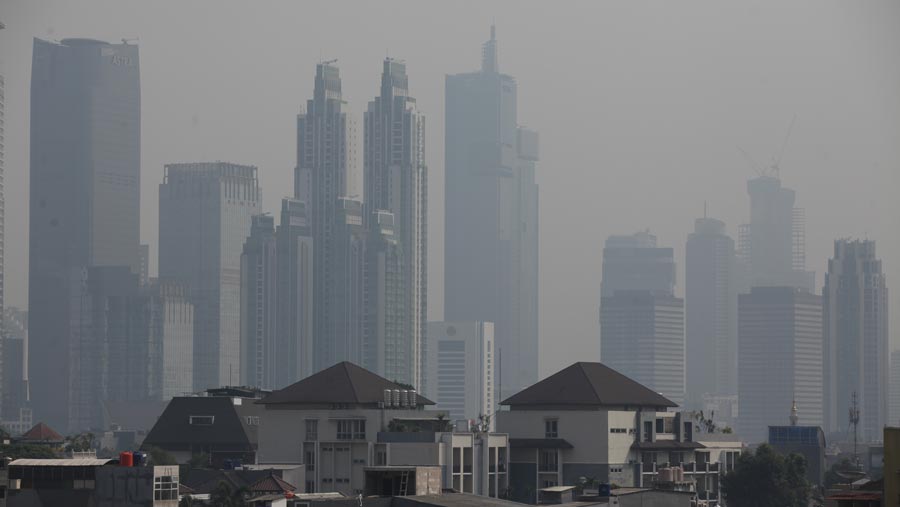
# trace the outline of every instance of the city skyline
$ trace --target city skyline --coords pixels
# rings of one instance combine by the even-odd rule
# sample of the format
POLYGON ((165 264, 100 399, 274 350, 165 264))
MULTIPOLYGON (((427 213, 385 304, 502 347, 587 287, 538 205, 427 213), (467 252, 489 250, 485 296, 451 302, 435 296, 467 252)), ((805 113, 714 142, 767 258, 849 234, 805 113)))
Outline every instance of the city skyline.
MULTIPOLYGON (((568 221, 561 218, 569 216, 567 211, 560 211, 558 206, 542 206, 543 229, 547 229, 548 224, 553 226, 549 237, 544 237, 542 241, 543 252, 542 263, 542 299, 557 300, 562 297, 571 304, 564 311, 559 308, 543 310, 545 314, 542 319, 543 336, 547 336, 547 329, 558 327, 570 318, 574 336, 566 339, 571 341, 572 347, 567 347, 567 351, 557 351, 558 347, 548 346, 546 337, 542 346, 542 356, 541 371, 545 373, 552 370, 552 364, 561 364, 573 354, 590 352, 585 349, 582 341, 597 336, 594 331, 595 311, 590 311, 590 307, 596 307, 596 290, 600 267, 596 266, 599 249, 595 247, 607 234, 636 229, 648 225, 661 234, 663 242, 674 246, 676 250, 676 260, 680 265, 684 256, 680 253, 684 235, 690 229, 690 220, 696 216, 702 201, 700 192, 686 192, 680 200, 684 202, 671 217, 666 217, 664 213, 658 213, 651 218, 644 214, 640 224, 610 224, 608 218, 604 218, 604 213, 585 213, 589 209, 597 210, 597 206, 584 206, 579 198, 585 196, 576 192, 571 200, 579 205, 572 207, 572 213, 577 209, 580 216, 598 220, 597 226, 591 226, 592 232, 589 240, 581 239, 582 233, 573 241, 574 235, 557 228, 568 221), (573 254, 572 264, 589 275, 583 278, 590 278, 591 286, 590 291, 583 288, 586 283, 573 278, 571 271, 564 271, 560 269, 562 263, 559 248, 564 246, 567 251, 579 250, 586 254, 573 254), (586 255, 593 258, 591 263, 584 262, 586 255), (690 217, 684 220, 682 215, 690 217), (677 225, 668 226, 676 222, 677 217, 677 225), (566 291, 560 291, 564 286, 566 291), (585 325, 585 321, 592 322, 585 325)), ((896 278, 897 263, 892 260, 896 258, 896 249, 893 245, 895 235, 883 226, 885 219, 877 217, 896 216, 894 208, 877 205, 884 188, 890 188, 894 181, 893 176, 884 169, 879 172, 874 169, 871 163, 863 161, 857 169, 870 176, 866 188, 870 185, 874 195, 862 201, 863 205, 850 205, 849 211, 846 207, 837 207, 849 212, 846 217, 836 217, 838 210, 830 211, 823 205, 826 201, 834 199, 827 188, 814 190, 802 184, 802 171, 809 171, 820 165, 818 159, 810 161, 811 153, 817 153, 816 158, 821 152, 810 149, 810 139, 809 124, 806 120, 810 115, 800 112, 789 149, 782 164, 782 177, 789 186, 796 189, 800 192, 803 205, 807 210, 808 236, 808 267, 817 271, 819 278, 817 289, 821 288, 821 282, 828 250, 835 237, 865 237, 868 230, 868 236, 879 240, 879 245, 889 279, 896 278), (870 211, 880 209, 874 223, 863 225, 862 221, 854 218, 870 211), (834 230, 826 234, 821 233, 827 227, 834 230), (855 219, 860 225, 851 225, 855 219), (810 201, 819 205, 810 206, 810 201), (814 241, 819 246, 813 247, 814 241), (804 169, 804 165, 811 169, 804 169), (813 230, 814 226, 818 231, 813 230)), ((743 184, 752 174, 747 174, 740 156, 733 148, 735 142, 744 142, 739 132, 736 136, 728 134, 731 139, 726 143, 720 141, 714 149, 715 155, 706 160, 705 166, 726 167, 717 171, 727 176, 716 175, 708 180, 723 196, 710 198, 711 210, 729 225, 729 234, 736 238, 736 231, 733 224, 741 223, 747 218, 743 204, 736 210, 726 206, 727 200, 743 201, 743 184), (728 185, 721 185, 723 180, 731 181, 728 185)), ((504 42, 504 68, 517 75, 522 85, 522 91, 531 90, 532 97, 541 91, 537 82, 532 76, 535 74, 524 66, 525 56, 515 54, 514 45, 522 45, 522 27, 508 26, 501 17, 499 23, 504 42)), ((365 65, 355 66, 345 60, 349 57, 354 58, 350 49, 336 51, 342 54, 342 70, 357 66, 356 75, 363 74, 369 76, 358 85, 357 90, 370 91, 380 57, 368 57, 365 65)), ((568 163, 559 154, 564 145, 558 135, 553 135, 548 146, 546 138, 544 143, 545 161, 542 166, 548 165, 557 167, 556 172, 564 170, 570 173, 577 164, 568 163), (554 157, 547 160, 547 148, 554 157)), ((750 146, 742 146, 759 158, 765 158, 766 150, 774 151, 770 146, 778 146, 781 141, 782 132, 776 134, 760 133, 751 136, 750 146)), ((438 262, 431 262, 432 280, 438 281, 431 285, 429 301, 434 303, 429 313, 432 319, 440 319, 441 268, 433 265, 438 262)), ((280 173, 289 172, 285 165, 269 162, 264 166, 252 156, 236 156, 225 152, 222 157, 245 162, 260 164, 266 177, 274 177, 280 173)), ((10 91, 10 83, 22 83, 22 76, 9 77, 10 71, 7 64, 7 117, 21 117, 12 103, 11 93, 20 94, 21 87, 17 86, 10 91)), ((756 117, 756 124, 767 130, 784 130, 769 123, 779 123, 781 127, 788 123, 791 114, 785 114, 778 118, 771 115, 765 119, 762 113, 756 117)), ((461 55, 458 60, 439 64, 445 73, 470 68, 475 52, 465 55, 461 55)), ((429 165, 439 171, 442 164, 433 162, 440 159, 439 134, 432 131, 429 152, 433 160, 429 165)), ((570 196, 567 192, 559 193, 564 188, 559 181, 550 180, 540 182, 545 185, 542 195, 549 191, 550 198, 558 200, 561 195, 570 196)), ((465 40, 476 43, 483 39, 487 24, 486 20, 481 20, 477 27, 473 24, 465 40)), ((14 153, 13 146, 18 145, 13 140, 17 134, 8 132, 7 160, 16 160, 16 171, 20 171, 22 155, 14 153)), ((145 161, 143 170, 145 181, 158 181, 161 164, 149 164, 145 161), (158 175, 153 179, 148 179, 147 174, 158 175)), ((441 122, 439 102, 432 99, 426 110, 430 113, 432 127, 441 122)), ((371 93, 353 92, 353 114, 358 116, 362 108, 362 99, 371 93)), ((21 281, 18 288, 7 289, 7 297, 13 302, 9 304, 21 306, 21 281)), ((22 265, 21 260, 7 262, 8 283, 14 288, 15 266, 22 265)), ((8 26, 3 35, 8 39, 12 35, 17 35, 21 28, 9 20, 8 16, 4 20, 8 26)), ((553 124, 541 119, 541 115, 528 114, 529 123, 538 128, 553 124)), ((195 155, 180 156, 175 154, 176 159, 189 160, 218 158, 218 156, 210 149, 207 156, 195 155)), ((835 160, 849 161, 854 158, 857 163, 860 158, 831 153, 828 165, 832 166, 836 164, 835 160)), ((142 223, 143 242, 153 244, 152 227, 142 223)), ((207 112, 200 111, 197 130, 202 130, 204 125, 208 126, 211 119, 207 112)), ((438 199, 433 199, 432 213, 428 220, 433 224, 439 222, 438 199)), ((841 175, 830 174, 830 182, 839 187, 848 188, 841 175)), ((606 198, 597 200, 602 203, 610 198, 609 191, 597 186, 593 191, 606 198)), ((147 208, 153 209, 155 199, 145 196, 144 200, 145 206, 142 215, 148 215, 147 208)), ((78 35, 87 34, 94 35, 96 30, 82 30, 77 27, 65 31, 78 35)), ((423 93, 418 94, 419 101, 428 100, 428 94, 435 96, 434 92, 428 92, 428 87, 423 84, 423 93)), ((435 227, 429 228, 434 232, 428 236, 435 242, 440 242, 434 237, 440 235, 440 222, 435 227)), ((410 60, 410 68, 414 72, 424 72, 425 67, 414 65, 410 60)), ((598 207, 602 210, 608 209, 607 206, 613 207, 617 202, 613 199, 598 207)), ((8 240, 9 257, 15 258, 15 246, 8 240)), ((20 218, 8 209, 7 215, 12 223, 20 218)), ((530 100, 531 104, 523 106, 533 109, 539 107, 539 101, 530 100)), ((22 203, 20 196, 7 196, 8 207, 17 198, 22 203)), ((270 199, 267 203, 267 210, 272 210, 278 202, 270 199)), ((615 166, 603 165, 604 170, 617 174, 615 166)), ((191 113, 177 118, 191 124, 191 113)), ((148 50, 147 39, 142 39, 141 47, 144 53, 148 50)), ((435 248, 433 242, 429 250, 439 257, 440 248, 435 248)), ((200 133, 200 141, 196 147, 200 152, 205 141, 200 133)), ((290 143, 286 144, 288 153, 278 157, 290 159, 290 143)), ((30 35, 44 33, 44 28, 31 30, 30 35)), ((189 151, 195 148, 175 147, 175 151, 189 151)), ((269 185, 263 180, 262 185, 266 188, 275 188, 279 185, 269 185)), ((318 51, 313 51, 309 58, 313 61, 318 55, 318 51)), ((53 22, 57 26, 57 30, 63 30, 64 24, 53 22)), ((148 78, 146 71, 141 73, 145 84, 148 78)), ((861 188, 857 183, 848 187, 854 190, 861 188)), ((432 181, 440 181, 441 177, 433 174, 432 181)), ((11 188, 16 176, 11 176, 13 182, 8 183, 7 188, 11 188)), ((117 40, 116 34, 110 34, 108 39, 117 40)), ((878 159, 874 154, 865 156, 862 160, 868 160, 870 156, 878 159)), ((282 149, 272 150, 270 145, 263 143, 271 151, 283 151, 282 149)), ((125 25, 121 30, 136 31, 125 25)), ((308 75, 308 68, 297 70, 308 75)), ((7 173, 14 171, 7 162, 7 173)), ((431 82, 440 81, 441 75, 438 79, 430 78, 431 82)), ((641 199, 640 204, 647 204, 647 200, 641 199)), ((225 150, 235 153, 234 147, 225 150)), ((885 72, 892 72, 893 67, 889 67, 885 72)), ((441 89, 439 84, 431 89, 441 89)), ((852 165, 840 163, 836 165, 847 166, 852 165)), ((627 123, 622 129, 628 131, 627 123)), ((885 162, 880 162, 880 167, 884 167, 885 162)), ((383 55, 383 48, 377 51, 383 55)), ((146 191, 152 196, 153 190, 146 191)), ((174 157, 164 157, 168 161, 174 157)), ((892 310, 897 304, 892 302, 892 310)), ((408 59, 413 56, 402 55, 408 59)), ((8 56, 6 64, 11 63, 8 56)), ((615 80, 610 86, 616 86, 615 80)), ((780 99, 782 105, 786 99, 780 99)), ((708 175, 702 171, 698 174, 708 175)), ((14 48, 15 44, 6 47, 14 48)), ((539 176, 545 180, 547 176, 539 176)), ((295 95, 303 96, 302 92, 295 95)), ((175 124, 176 131, 180 128, 175 124)), ((898 312, 892 311, 893 316, 898 312)), ((287 175, 280 178, 287 179, 287 175)))

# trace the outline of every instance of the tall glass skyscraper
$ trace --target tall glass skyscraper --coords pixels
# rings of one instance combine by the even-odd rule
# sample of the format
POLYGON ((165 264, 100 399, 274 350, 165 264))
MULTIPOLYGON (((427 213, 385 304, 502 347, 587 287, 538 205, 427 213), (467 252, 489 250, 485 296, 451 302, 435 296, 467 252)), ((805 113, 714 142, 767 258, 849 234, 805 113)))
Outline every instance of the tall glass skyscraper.
POLYGON ((31 91, 31 128, 29 246, 29 323, 31 348, 42 353, 29 355, 31 372, 54 372, 34 375, 31 386, 35 417, 64 432, 69 428, 70 388, 76 384, 70 376, 73 327, 78 310, 70 296, 79 293, 83 270, 92 266, 125 266, 135 272, 139 269, 140 145, 140 91, 138 46, 129 44, 114 44, 88 39, 67 39, 57 42, 34 39, 31 91))
POLYGON ((829 261, 823 292, 825 317, 825 393, 826 427, 831 431, 845 431, 850 430, 847 415, 851 406, 853 393, 856 393, 860 415, 859 436, 865 441, 873 441, 882 439, 882 428, 888 421, 889 336, 888 331, 888 290, 881 260, 876 257, 875 240, 835 240, 834 255, 829 261))
POLYGON ((481 71, 446 76, 445 129, 445 320, 495 322, 496 351, 499 362, 497 392, 503 399, 536 382, 538 378, 538 188, 535 182, 536 163, 538 159, 538 133, 519 126, 517 115, 517 84, 514 78, 499 71, 498 43, 492 26, 490 40, 483 45, 481 71))
POLYGON ((362 215, 360 209, 352 210, 355 201, 347 201, 348 184, 354 165, 355 128, 342 97, 339 69, 331 63, 317 64, 313 99, 307 101, 306 111, 297 117, 297 158, 294 198, 305 203, 313 248, 313 313, 312 317, 313 355, 313 370, 318 371, 344 360, 362 364, 361 333, 362 275, 358 276, 347 260, 362 256, 360 231, 362 215))
MULTIPOLYGON (((427 169, 425 165, 425 118, 418 109, 414 98, 410 96, 405 63, 388 57, 384 62, 380 93, 369 105, 365 114, 364 173, 365 194, 363 221, 374 242, 395 241, 398 248, 397 269, 386 266, 384 273, 395 280, 386 282, 380 290, 368 290, 369 297, 378 299, 375 314, 384 313, 384 318, 367 319, 367 335, 380 337, 368 345, 382 352, 374 371, 387 378, 421 387, 420 365, 423 359, 423 343, 426 331, 426 291, 427 169)), ((368 288, 383 285, 371 275, 368 288)))
POLYGON ((236 385, 240 382, 241 276, 241 258, 244 242, 250 234, 252 217, 261 213, 261 191, 259 187, 256 167, 221 162, 166 165, 164 181, 159 189, 159 278, 181 280, 187 287, 194 306, 194 389, 199 390, 226 385, 236 385))

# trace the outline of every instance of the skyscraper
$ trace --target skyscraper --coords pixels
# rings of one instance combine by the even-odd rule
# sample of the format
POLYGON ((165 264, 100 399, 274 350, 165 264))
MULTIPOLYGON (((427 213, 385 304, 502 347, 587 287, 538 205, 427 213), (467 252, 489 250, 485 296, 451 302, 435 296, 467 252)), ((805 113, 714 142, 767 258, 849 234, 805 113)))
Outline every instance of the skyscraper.
POLYGON ((606 365, 661 394, 678 405, 683 405, 685 392, 684 300, 665 293, 656 293, 646 290, 617 290, 613 296, 601 298, 600 320, 601 330, 601 360, 606 365))
MULTIPOLYGON (((365 195, 363 221, 368 233, 386 224, 386 212, 392 215, 392 235, 399 249, 398 265, 400 290, 391 294, 391 281, 387 281, 386 293, 367 288, 368 298, 385 298, 384 305, 390 305, 395 296, 400 298, 397 309, 402 315, 401 328, 369 332, 384 335, 386 341, 378 346, 390 348, 391 353, 385 353, 383 369, 376 368, 375 372, 394 380, 419 386, 421 382, 420 369, 426 330, 427 170, 425 163, 425 119, 418 109, 414 98, 410 96, 405 63, 388 57, 383 64, 380 93, 368 106, 365 116, 364 173, 365 195)), ((383 326, 380 319, 370 319, 366 326, 383 326)))
POLYGON ((276 366, 275 383, 279 388, 300 380, 313 373, 313 252, 314 248, 307 216, 307 203, 286 197, 282 202, 280 222, 276 232, 277 256, 277 317, 276 340, 276 366))
POLYGON ((601 341, 601 360, 607 365, 662 394, 679 405, 683 404, 685 393, 685 359, 684 300, 674 297, 675 277, 675 265, 673 248, 657 247, 656 237, 648 232, 639 232, 633 235, 613 235, 606 240, 603 252, 600 317, 601 341))
POLYGON ((125 266, 136 272, 139 266, 140 156, 140 95, 138 46, 129 44, 113 44, 87 39, 65 39, 58 43, 34 39, 31 90, 31 145, 29 239, 29 313, 30 345, 42 353, 29 355, 32 371, 55 372, 51 375, 34 375, 31 386, 36 418, 58 428, 67 428, 70 405, 71 366, 70 352, 74 350, 72 322, 76 322, 78 312, 69 296, 79 293, 83 269, 94 266, 125 266))
POLYGON ((517 84, 514 78, 499 71, 498 44, 493 26, 490 40, 482 46, 482 65, 479 71, 446 76, 445 119, 445 317, 446 321, 491 322, 495 323, 499 395, 505 398, 538 381, 538 189, 535 178, 539 139, 537 132, 519 127, 517 115, 517 84))
POLYGON ((699 407, 704 395, 733 396, 737 394, 737 293, 736 262, 734 241, 727 235, 724 222, 705 217, 696 219, 694 232, 688 235, 686 247, 685 303, 686 307, 686 359, 687 391, 689 403, 692 407, 699 407))
POLYGON ((889 397, 888 406, 889 414, 885 425, 895 427, 900 425, 900 351, 896 350, 891 352, 890 359, 889 384, 889 397))
MULTIPOLYGON (((362 311, 353 303, 340 295, 345 293, 344 280, 348 274, 343 259, 358 253, 338 250, 343 247, 355 247, 357 240, 339 236, 348 227, 361 227, 362 223, 346 224, 342 200, 348 194, 348 181, 355 166, 354 157, 355 129, 341 95, 341 82, 338 68, 330 63, 319 63, 316 68, 314 97, 307 101, 306 111, 297 117, 297 160, 294 197, 306 204, 307 214, 313 245, 313 345, 314 351, 313 370, 318 371, 345 359, 359 363, 360 351, 343 350, 357 342, 357 336, 348 336, 345 332, 348 326, 356 326, 359 321, 348 322, 349 315, 362 311)), ((361 209, 358 216, 362 220, 361 209)))
POLYGON ((738 420, 738 433, 749 442, 764 442, 768 425, 784 425, 785 409, 796 402, 799 410, 799 424, 803 426, 821 426, 823 421, 823 379, 822 356, 823 351, 822 298, 801 289, 792 287, 754 287, 749 294, 739 294, 738 327, 738 387, 740 407, 740 416, 738 420))
POLYGON ((847 414, 851 404, 851 397, 856 393, 860 414, 859 436, 865 441, 881 440, 883 427, 887 421, 889 350, 888 327, 888 292, 881 262, 876 256, 874 240, 836 240, 834 244, 834 257, 829 260, 823 292, 825 307, 825 391, 826 425, 829 431, 847 431, 849 427, 847 414))
POLYGON ((179 280, 187 285, 194 308, 194 389, 199 390, 226 385, 234 385, 240 382, 240 333, 241 255, 244 243, 250 232, 252 217, 261 213, 261 191, 258 184, 256 167, 221 162, 173 164, 166 166, 164 180, 159 189, 159 274, 161 279, 179 280))
POLYGON ((741 244, 742 248, 741 257, 746 262, 747 278, 744 288, 767 286, 792 286, 802 288, 810 292, 814 292, 815 276, 814 272, 805 270, 805 222, 803 210, 794 207, 795 197, 794 190, 783 187, 779 178, 772 175, 762 175, 748 181, 747 187, 750 198, 750 223, 743 226, 747 237, 741 244))
POLYGON ((492 323, 474 322, 429 322, 427 332, 429 343, 427 359, 423 366, 427 380, 426 396, 437 402, 437 409, 448 411, 451 420, 469 419, 477 421, 480 415, 490 416, 492 424, 497 409, 494 386, 497 361, 492 323))
POLYGON ((241 260, 241 374, 240 379, 241 385, 252 386, 267 390, 273 390, 283 386, 278 386, 275 379, 277 355, 276 343, 277 313, 277 251, 274 220, 271 215, 258 215, 253 217, 249 236, 244 245, 241 260))
POLYGON ((647 230, 630 235, 612 235, 606 240, 603 251, 601 290, 601 297, 612 297, 617 290, 643 290, 661 294, 674 294, 676 279, 676 270, 673 249, 666 247, 657 247, 657 238, 647 230))

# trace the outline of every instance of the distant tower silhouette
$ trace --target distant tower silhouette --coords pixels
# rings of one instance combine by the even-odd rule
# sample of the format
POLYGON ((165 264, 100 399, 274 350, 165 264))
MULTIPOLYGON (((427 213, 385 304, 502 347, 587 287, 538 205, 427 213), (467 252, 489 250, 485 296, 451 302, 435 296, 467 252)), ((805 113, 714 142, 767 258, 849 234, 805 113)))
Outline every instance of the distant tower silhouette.
POLYGON ((789 416, 791 426, 797 426, 799 421, 798 410, 796 400, 793 400, 792 405, 790 417, 789 416))

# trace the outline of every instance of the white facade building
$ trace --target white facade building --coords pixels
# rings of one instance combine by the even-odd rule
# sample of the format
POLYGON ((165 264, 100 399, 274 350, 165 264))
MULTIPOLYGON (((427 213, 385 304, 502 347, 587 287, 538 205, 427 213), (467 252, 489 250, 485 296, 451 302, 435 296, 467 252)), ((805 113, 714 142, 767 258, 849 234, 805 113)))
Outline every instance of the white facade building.
POLYGON ((424 383, 426 395, 437 402, 437 409, 448 411, 451 420, 477 420, 480 415, 490 416, 492 428, 495 409, 495 389, 497 357, 495 352, 494 325, 489 322, 430 322, 427 329, 428 341, 424 383))

